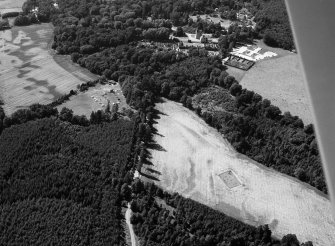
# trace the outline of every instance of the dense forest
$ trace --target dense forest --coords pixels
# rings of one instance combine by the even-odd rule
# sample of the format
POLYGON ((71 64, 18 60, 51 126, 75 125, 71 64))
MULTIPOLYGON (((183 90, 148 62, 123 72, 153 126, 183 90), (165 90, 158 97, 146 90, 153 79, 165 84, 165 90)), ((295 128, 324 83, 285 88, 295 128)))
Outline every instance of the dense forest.
POLYGON ((134 123, 130 121, 120 120, 109 123, 92 124, 85 127, 72 124, 54 117, 41 119, 13 126, 4 130, 0 137, 0 240, 1 245, 43 245, 47 244, 60 245, 101 245, 108 242, 112 245, 123 245, 124 240, 123 231, 121 227, 121 216, 122 187, 131 151, 132 145, 134 123))
POLYGON ((256 32, 263 38, 264 42, 270 46, 279 47, 290 50, 294 49, 294 42, 292 33, 284 0, 271 0, 269 1, 264 1, 257 13, 255 17, 255 20, 257 24, 256 28, 256 32))

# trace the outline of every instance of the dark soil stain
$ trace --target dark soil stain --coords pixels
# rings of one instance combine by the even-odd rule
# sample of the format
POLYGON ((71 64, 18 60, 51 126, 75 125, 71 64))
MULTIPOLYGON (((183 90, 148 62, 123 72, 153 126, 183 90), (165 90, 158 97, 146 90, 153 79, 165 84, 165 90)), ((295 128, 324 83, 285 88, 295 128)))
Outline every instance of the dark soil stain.
POLYGON ((46 87, 44 88, 48 89, 49 93, 55 97, 53 98, 57 98, 62 96, 63 95, 56 90, 56 86, 54 85, 49 85, 48 81, 46 80, 39 80, 32 78, 28 78, 27 81, 33 82, 36 86, 41 87, 46 87))
POLYGON ((186 178, 187 188, 186 190, 182 192, 183 194, 186 193, 186 194, 188 193, 194 189, 196 185, 195 184, 195 163, 189 158, 188 157, 188 161, 190 165, 190 169, 189 176, 186 178))
POLYGON ((23 89, 28 90, 30 91, 35 89, 35 87, 30 86, 27 86, 23 87, 23 89))
POLYGON ((209 178, 210 190, 211 194, 214 198, 215 195, 214 188, 214 180, 212 175, 211 174, 209 178))

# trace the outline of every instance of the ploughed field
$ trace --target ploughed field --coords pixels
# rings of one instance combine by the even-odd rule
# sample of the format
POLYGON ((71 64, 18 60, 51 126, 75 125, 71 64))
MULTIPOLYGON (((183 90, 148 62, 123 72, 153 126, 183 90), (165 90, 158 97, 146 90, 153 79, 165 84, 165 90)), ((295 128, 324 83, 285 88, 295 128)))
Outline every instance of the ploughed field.
POLYGON ((157 145, 155 149, 151 150, 152 158, 152 165, 144 165, 143 171, 145 176, 150 177, 160 186, 169 191, 176 192, 223 212, 226 214, 252 225, 269 224, 274 236, 280 237, 290 233, 296 234, 300 241, 311 241, 316 245, 332 245, 335 240, 335 222, 332 218, 330 202, 325 196, 310 186, 286 175, 281 174, 258 163, 236 152, 220 133, 210 127, 194 113, 178 103, 167 100, 163 103, 159 103, 155 106, 161 113, 155 125, 158 133, 154 138, 157 145))
POLYGON ((97 78, 97 76, 90 73, 72 62, 68 56, 62 56, 56 55, 49 49, 53 36, 53 26, 50 24, 41 24, 39 25, 33 25, 25 27, 18 27, 0 32, 0 98, 4 103, 3 108, 8 115, 21 108, 24 108, 32 104, 37 103, 46 104, 67 93, 72 89, 76 89, 77 85, 97 78))

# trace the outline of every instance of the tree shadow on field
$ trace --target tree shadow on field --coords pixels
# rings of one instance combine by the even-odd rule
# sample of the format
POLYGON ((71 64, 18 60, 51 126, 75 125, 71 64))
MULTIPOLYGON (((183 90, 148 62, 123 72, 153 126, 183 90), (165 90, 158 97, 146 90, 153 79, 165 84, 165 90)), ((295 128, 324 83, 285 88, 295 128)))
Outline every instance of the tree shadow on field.
POLYGON ((147 144, 147 148, 153 150, 162 151, 166 152, 166 148, 165 150, 161 145, 158 144, 154 141, 151 142, 147 144))
POLYGON ((166 137, 164 135, 160 134, 156 128, 152 127, 152 134, 157 135, 161 137, 166 137))
POLYGON ((160 181, 158 178, 152 175, 142 172, 141 171, 141 175, 147 178, 148 179, 156 181, 160 181))
POLYGON ((148 166, 154 166, 154 164, 148 159, 144 159, 143 161, 143 165, 144 164, 148 166))
POLYGON ((152 120, 152 133, 155 135, 157 135, 161 137, 164 137, 164 135, 160 134, 157 129, 154 125, 157 125, 158 123, 157 119, 158 120, 161 119, 161 115, 168 116, 168 115, 161 111, 156 108, 153 109, 152 120))
MULTIPOLYGON (((156 170, 155 163, 153 163, 153 159, 152 152, 155 151, 162 151, 167 152, 167 151, 164 147, 157 143, 156 139, 155 141, 155 136, 164 137, 166 137, 164 135, 160 134, 155 125, 159 124, 159 120, 160 120, 162 115, 165 116, 169 116, 156 108, 155 107, 152 111, 152 115, 151 120, 149 124, 151 125, 151 136, 150 140, 146 144, 145 158, 143 160, 143 174, 141 171, 141 175, 150 180, 157 181, 159 181, 158 177, 163 174, 160 171, 156 170)), ((164 101, 163 99, 159 99, 159 103, 164 101)))
POLYGON ((168 115, 162 112, 155 108, 154 110, 153 108, 152 123, 153 124, 158 124, 158 121, 157 120, 161 119, 161 116, 160 115, 168 116, 168 115))
POLYGON ((153 169, 149 167, 145 169, 152 173, 156 174, 161 175, 161 172, 153 169))

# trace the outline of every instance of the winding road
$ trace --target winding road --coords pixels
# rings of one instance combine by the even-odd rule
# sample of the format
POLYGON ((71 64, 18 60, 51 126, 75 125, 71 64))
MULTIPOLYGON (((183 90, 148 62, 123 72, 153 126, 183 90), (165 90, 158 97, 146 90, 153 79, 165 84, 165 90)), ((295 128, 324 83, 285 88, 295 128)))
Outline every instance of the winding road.
POLYGON ((128 207, 126 213, 125 212, 126 222, 128 226, 131 238, 131 244, 132 246, 136 246, 137 245, 136 242, 135 234, 133 229, 133 225, 131 224, 130 220, 132 213, 132 211, 130 207, 130 203, 128 203, 128 207))

